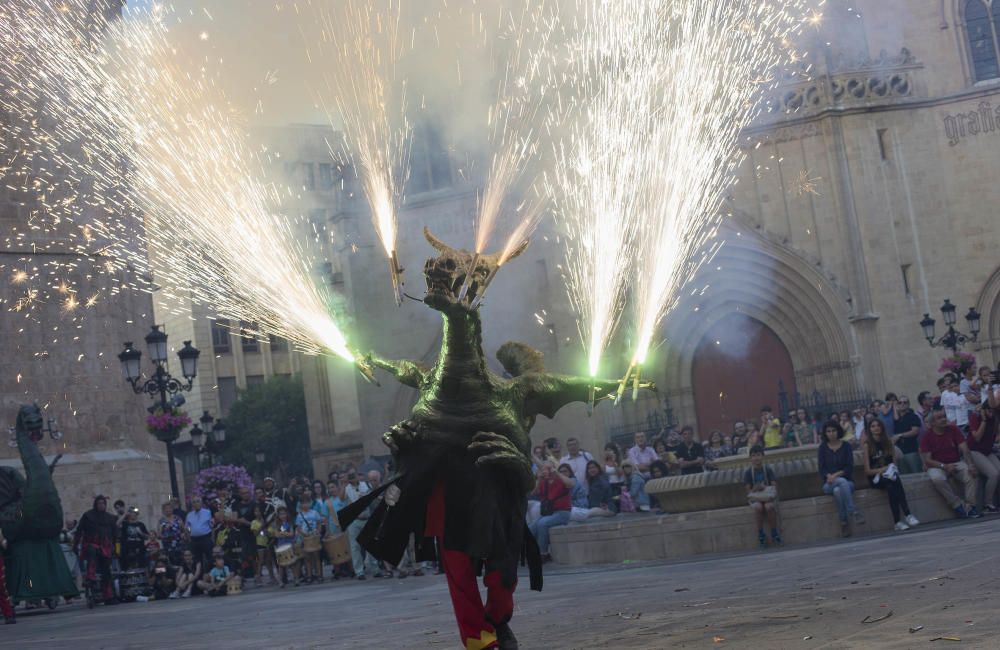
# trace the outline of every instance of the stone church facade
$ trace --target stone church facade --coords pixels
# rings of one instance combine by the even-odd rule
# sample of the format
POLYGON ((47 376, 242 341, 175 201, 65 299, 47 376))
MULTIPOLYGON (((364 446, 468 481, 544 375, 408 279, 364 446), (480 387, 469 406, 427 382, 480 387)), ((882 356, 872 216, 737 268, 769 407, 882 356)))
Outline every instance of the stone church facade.
MULTIPOLYGON (((825 416, 831 408, 894 392, 915 397, 920 390, 933 390, 941 357, 950 352, 929 346, 918 323, 926 312, 936 319, 938 336, 943 332, 942 303, 946 298, 959 307, 957 328, 968 329, 963 317, 970 306, 982 313, 980 340, 965 347, 986 364, 1000 363, 1000 186, 994 180, 1000 159, 1000 3, 995 0, 828 0, 820 27, 806 31, 798 47, 808 55, 784 74, 761 115, 742 136, 745 158, 725 202, 720 252, 691 284, 707 290, 684 298, 662 323, 663 344, 653 354, 647 371, 661 386, 661 396, 611 409, 605 403, 590 418, 583 407, 567 407, 553 423, 540 418, 533 437, 576 435, 594 453, 611 437, 627 438, 634 430, 655 429, 667 422, 696 424, 703 435, 738 418, 754 417, 764 403, 777 409, 801 403, 825 416)), ((559 269, 562 254, 554 225, 544 223, 526 254, 501 271, 483 307, 487 355, 508 339, 523 340, 543 351, 550 370, 582 373, 582 355, 559 269)), ((416 393, 385 380, 381 389, 366 385, 336 361, 305 359, 303 366, 317 470, 359 455, 385 454, 378 438, 386 427, 406 416, 416 393)), ((344 271, 359 343, 387 356, 432 359, 440 341, 438 315, 413 302, 396 308, 370 226, 360 212, 345 211, 340 227, 363 253, 345 257, 344 271)), ((432 251, 419 236, 424 223, 449 244, 469 246, 472 238, 474 194, 451 185, 416 197, 400 214, 400 254, 412 295, 422 296, 419 268, 432 251)), ((626 353, 620 335, 607 356, 607 375, 624 371, 626 353)))

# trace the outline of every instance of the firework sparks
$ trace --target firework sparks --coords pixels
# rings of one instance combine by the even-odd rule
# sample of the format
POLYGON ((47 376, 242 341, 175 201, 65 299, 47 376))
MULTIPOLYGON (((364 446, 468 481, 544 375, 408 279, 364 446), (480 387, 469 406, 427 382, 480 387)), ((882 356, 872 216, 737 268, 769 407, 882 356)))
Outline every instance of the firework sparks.
POLYGON ((405 40, 400 32, 400 0, 347 0, 337 4, 337 15, 332 15, 324 8, 317 9, 315 15, 322 29, 322 38, 311 45, 307 55, 317 66, 325 87, 318 93, 318 100, 333 128, 342 127, 345 143, 328 143, 334 159, 351 161, 359 176, 363 192, 368 202, 372 220, 386 256, 390 261, 390 272, 397 304, 402 302, 400 270, 396 254, 397 213, 408 174, 411 130, 406 114, 406 85, 398 70, 399 62, 405 51, 405 40))
POLYGON ((822 181, 822 177, 813 177, 808 170, 804 169, 799 171, 798 175, 793 181, 793 189, 799 197, 807 194, 811 194, 816 196, 820 196, 817 187, 819 182, 822 181))
MULTIPOLYGON (((204 303, 234 321, 254 322, 260 334, 282 336, 307 352, 329 352, 353 361, 354 357, 333 317, 338 308, 336 298, 314 277, 321 261, 313 238, 303 238, 298 220, 282 215, 282 188, 265 180, 265 159, 248 142, 246 132, 218 91, 215 78, 204 67, 192 72, 170 41, 163 8, 112 24, 91 25, 96 16, 87 11, 87 0, 66 0, 72 11, 11 12, 0 19, 0 76, 12 80, 16 91, 4 95, 5 109, 23 119, 25 139, 77 176, 93 178, 91 215, 81 244, 98 243, 108 272, 131 266, 141 275, 155 276, 165 297, 204 303), (44 138, 38 134, 40 120, 32 119, 34 103, 47 98, 44 138)), ((29 293, 14 308, 25 309, 38 296, 29 293)), ((119 289, 147 289, 146 284, 123 282, 119 289)), ((63 304, 67 312, 79 305, 74 294, 63 304)))
POLYGON ((803 0, 767 0, 751 3, 733 3, 726 0, 704 0, 697 2, 675 0, 664 3, 669 21, 658 66, 663 80, 658 123, 648 142, 648 182, 642 195, 642 223, 639 232, 640 248, 635 307, 636 339, 633 362, 640 365, 645 361, 662 317, 674 306, 687 280, 718 251, 721 242, 715 241, 719 216, 719 205, 742 158, 737 135, 760 111, 762 85, 755 82, 769 71, 799 55, 784 44, 803 30, 803 0))

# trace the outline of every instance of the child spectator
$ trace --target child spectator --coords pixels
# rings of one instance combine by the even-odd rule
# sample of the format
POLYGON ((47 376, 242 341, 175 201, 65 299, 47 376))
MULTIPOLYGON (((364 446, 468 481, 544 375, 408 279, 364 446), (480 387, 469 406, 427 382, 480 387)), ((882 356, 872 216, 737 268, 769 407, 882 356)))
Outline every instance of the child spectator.
POLYGON ((168 566, 165 560, 159 559, 155 562, 153 573, 150 578, 150 582, 155 600, 164 600, 172 597, 175 592, 176 582, 174 569, 168 566))
MULTIPOLYGON (((279 506, 276 512, 276 517, 268 533, 270 537, 274 539, 278 548, 285 544, 293 544, 295 537, 295 531, 292 523, 289 519, 288 510, 285 506, 279 506)), ((299 586, 299 561, 294 562, 296 563, 286 566, 279 566, 279 572, 281 587, 284 588, 288 583, 288 577, 290 573, 294 581, 293 586, 299 586)))
POLYGON ((764 526, 765 518, 770 529, 771 538, 774 545, 783 546, 783 540, 778 530, 777 517, 777 502, 778 498, 777 481, 772 469, 764 464, 764 458, 765 452, 763 446, 757 445, 749 451, 751 466, 744 473, 743 481, 747 489, 747 497, 754 514, 758 532, 759 545, 762 550, 767 549, 767 539, 764 526))
POLYGON ((176 589, 168 598, 186 598, 198 592, 192 592, 197 588, 196 584, 202 575, 202 569, 200 561, 196 560, 191 550, 185 550, 182 555, 181 565, 177 568, 176 577, 176 589))
POLYGON ((197 583, 199 588, 211 597, 222 596, 227 596, 228 584, 236 577, 226 565, 223 556, 217 556, 214 560, 214 566, 209 573, 205 580, 201 580, 197 583))

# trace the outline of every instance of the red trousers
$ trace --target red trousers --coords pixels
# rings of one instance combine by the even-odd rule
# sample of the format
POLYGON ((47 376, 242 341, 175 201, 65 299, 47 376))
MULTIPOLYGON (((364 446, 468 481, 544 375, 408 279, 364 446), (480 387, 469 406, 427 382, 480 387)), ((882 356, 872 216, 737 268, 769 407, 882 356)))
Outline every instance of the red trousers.
POLYGON ((4 559, 2 553, 0 553, 0 613, 6 618, 10 618, 14 617, 14 611, 6 585, 5 568, 4 559))
POLYGON ((508 588, 504 585, 499 571, 491 571, 484 576, 484 583, 487 589, 487 597, 485 606, 481 598, 473 558, 463 552, 446 549, 444 545, 444 519, 445 507, 443 483, 438 483, 433 492, 427 509, 426 536, 437 538, 439 558, 445 573, 463 647, 467 650, 479 650, 498 647, 494 625, 509 621, 513 612, 513 596, 517 583, 508 588))

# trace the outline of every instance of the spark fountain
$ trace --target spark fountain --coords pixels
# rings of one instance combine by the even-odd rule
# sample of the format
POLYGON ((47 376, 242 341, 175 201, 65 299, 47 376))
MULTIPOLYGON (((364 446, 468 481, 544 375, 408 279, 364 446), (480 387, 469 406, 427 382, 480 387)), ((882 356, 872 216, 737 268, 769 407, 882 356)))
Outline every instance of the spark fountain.
POLYGON ((331 353, 351 361, 356 360, 335 320, 336 299, 313 277, 321 259, 317 240, 323 233, 304 238, 295 218, 282 215, 282 200, 291 190, 266 179, 267 153, 253 148, 237 116, 230 110, 207 66, 195 71, 171 43, 163 6, 96 29, 78 17, 101 18, 87 12, 87 0, 67 0, 66 10, 43 6, 27 12, 12 12, 3 22, 3 73, 15 86, 4 97, 4 108, 22 123, 33 124, 37 103, 42 102, 54 128, 38 125, 29 142, 56 168, 69 168, 72 177, 89 179, 67 205, 99 198, 98 206, 86 206, 87 222, 79 225, 81 251, 95 244, 118 264, 131 266, 169 288, 165 295, 206 304, 226 318, 257 323, 260 334, 282 336, 302 350, 313 353, 331 353))
POLYGON ((372 220, 388 261, 396 303, 400 305, 403 299, 402 278, 396 247, 396 218, 408 174, 411 128, 407 118, 406 84, 398 70, 400 61, 407 48, 407 40, 400 30, 400 0, 346 0, 337 4, 336 17, 325 7, 317 8, 308 0, 305 5, 313 10, 322 31, 320 40, 307 43, 307 58, 317 68, 324 87, 316 94, 331 126, 345 133, 345 147, 331 145, 331 154, 337 159, 347 158, 358 172, 364 194, 368 202, 372 220))

